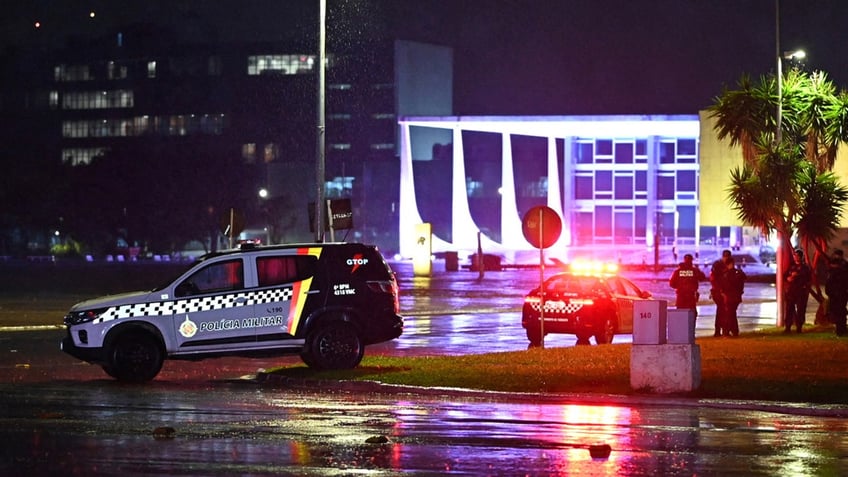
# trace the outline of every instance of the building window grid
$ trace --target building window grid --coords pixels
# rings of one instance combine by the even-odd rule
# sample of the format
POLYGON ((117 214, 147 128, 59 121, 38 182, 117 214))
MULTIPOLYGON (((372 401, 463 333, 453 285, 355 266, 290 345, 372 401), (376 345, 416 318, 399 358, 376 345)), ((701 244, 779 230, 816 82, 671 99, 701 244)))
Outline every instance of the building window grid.
MULTIPOLYGON (((647 140, 641 139, 617 140, 603 139, 594 141, 583 139, 577 141, 575 149, 576 157, 574 162, 575 194, 580 193, 585 197, 586 192, 582 188, 592 187, 592 199, 575 198, 575 213, 584 217, 583 222, 585 227, 587 219, 591 217, 591 235, 585 230, 576 232, 585 239, 589 238, 597 244, 620 242, 623 238, 617 230, 617 221, 630 217, 629 229, 635 232, 626 238, 628 242, 641 244, 646 242, 638 223, 638 212, 647 206, 646 178, 648 161, 647 140), (633 187, 633 194, 631 199, 615 199, 617 179, 630 177, 633 187), (598 223, 605 220, 596 213, 599 207, 612 207, 612 223, 598 223), (615 152, 628 154, 627 143, 633 144, 633 163, 619 159, 615 152), (598 173, 611 174, 612 191, 605 180, 598 186, 598 173), (581 187, 576 186, 580 177, 581 187), (612 230, 611 234, 602 231, 605 230, 612 230), (592 158, 585 157, 590 153, 592 158)), ((665 177, 671 180, 673 192, 668 199, 657 198, 658 205, 664 209, 673 205, 697 205, 698 194, 697 185, 698 179, 697 140, 688 138, 663 139, 659 142, 661 146, 660 155, 657 159, 656 178, 665 177), (678 172, 694 171, 695 190, 678 190, 680 183, 678 172)))

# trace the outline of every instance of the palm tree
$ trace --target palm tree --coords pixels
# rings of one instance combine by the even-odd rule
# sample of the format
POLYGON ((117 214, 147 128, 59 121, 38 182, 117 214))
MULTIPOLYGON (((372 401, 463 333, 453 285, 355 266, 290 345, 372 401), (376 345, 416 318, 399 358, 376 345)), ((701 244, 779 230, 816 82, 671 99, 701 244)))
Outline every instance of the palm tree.
MULTIPOLYGON (((731 184, 727 191, 734 208, 742 222, 757 227, 766 235, 775 232, 781 239, 781 253, 786 264, 791 250, 791 238, 796 232, 803 247, 814 252, 813 265, 819 263, 827 253, 827 244, 838 230, 844 204, 848 201, 848 190, 840 185, 832 172, 839 144, 848 140, 848 92, 838 92, 823 72, 806 73, 793 68, 782 79, 782 95, 778 97, 775 77, 762 77, 755 83, 745 76, 740 79, 737 90, 724 90, 709 109, 710 115, 717 119, 715 129, 719 139, 729 139, 731 146, 741 146, 744 165, 731 171, 731 184), (782 112, 780 145, 776 143, 777 134, 776 113, 779 104, 782 112)), ((815 299, 823 301, 817 281, 815 299)))

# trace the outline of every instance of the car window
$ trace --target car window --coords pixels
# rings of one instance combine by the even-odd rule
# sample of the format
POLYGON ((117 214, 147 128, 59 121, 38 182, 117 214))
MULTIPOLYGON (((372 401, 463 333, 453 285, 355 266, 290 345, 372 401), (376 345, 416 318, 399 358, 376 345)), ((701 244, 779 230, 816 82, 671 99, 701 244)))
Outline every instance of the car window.
POLYGON ((244 281, 243 264, 241 259, 219 262, 211 264, 202 268, 187 278, 176 287, 175 294, 178 297, 224 291, 244 289, 244 281))
POLYGON ((278 285, 303 280, 313 275, 317 261, 315 256, 298 255, 296 256, 267 256, 257 257, 256 261, 258 280, 258 285, 261 287, 278 285))
POLYGON ((565 292, 581 294, 589 294, 605 291, 602 283, 596 277, 579 277, 568 275, 565 275, 556 277, 549 281, 546 287, 546 292, 565 292))
POLYGON ((618 277, 610 277, 606 279, 608 285, 613 292, 618 295, 625 295, 626 293, 625 288, 622 284, 618 277))
POLYGON ((641 293, 639 288, 637 287, 631 282, 625 279, 620 279, 625 291, 626 295, 631 296, 637 297, 641 297, 641 293))

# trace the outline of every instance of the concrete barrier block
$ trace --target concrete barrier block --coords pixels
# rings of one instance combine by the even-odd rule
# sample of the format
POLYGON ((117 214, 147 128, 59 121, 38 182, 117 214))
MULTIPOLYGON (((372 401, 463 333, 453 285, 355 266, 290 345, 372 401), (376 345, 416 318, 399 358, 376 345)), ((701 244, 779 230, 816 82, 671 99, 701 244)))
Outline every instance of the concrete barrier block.
POLYGON ((634 345, 631 350, 630 379, 632 389, 658 393, 667 393, 688 392, 696 390, 701 384, 701 362, 699 346, 694 344, 634 345))
POLYGON ((669 309, 667 312, 667 344, 693 344, 695 341, 695 321, 696 319, 694 310, 690 309, 669 309))
POLYGON ((633 344, 643 344, 648 345, 662 344, 666 342, 666 322, 667 302, 664 300, 640 300, 634 302, 633 313, 633 344))

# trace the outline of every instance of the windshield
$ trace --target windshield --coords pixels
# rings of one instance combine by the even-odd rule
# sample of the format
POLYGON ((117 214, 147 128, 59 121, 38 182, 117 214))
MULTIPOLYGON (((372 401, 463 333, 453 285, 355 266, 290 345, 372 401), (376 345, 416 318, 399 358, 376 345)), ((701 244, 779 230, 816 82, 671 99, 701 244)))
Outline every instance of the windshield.
POLYGON ((168 280, 163 282, 159 285, 152 289, 151 292, 155 292, 160 291, 169 286, 178 278, 184 274, 189 270, 194 267, 199 263, 203 261, 211 255, 205 255, 179 269, 177 273, 172 274, 168 280))

